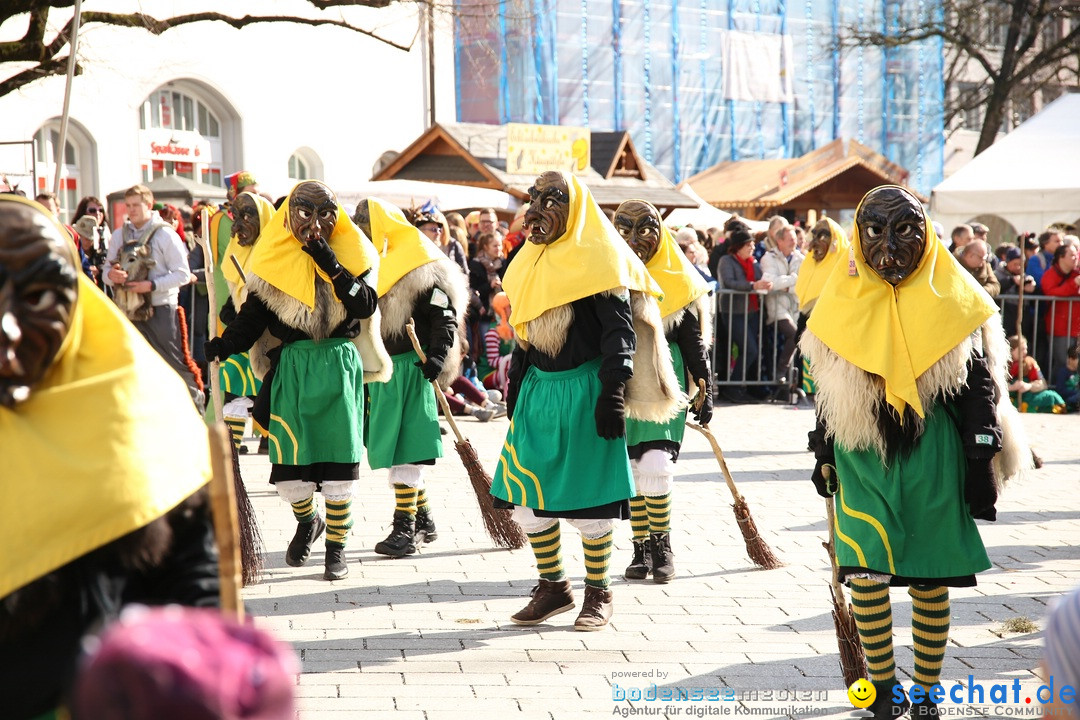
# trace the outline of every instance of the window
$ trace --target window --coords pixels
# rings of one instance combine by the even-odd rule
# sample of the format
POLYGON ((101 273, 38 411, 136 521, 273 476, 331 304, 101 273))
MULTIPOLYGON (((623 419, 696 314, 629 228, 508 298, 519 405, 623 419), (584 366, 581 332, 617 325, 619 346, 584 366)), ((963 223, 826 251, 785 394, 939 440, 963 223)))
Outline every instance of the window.
POLYGON ((143 104, 140 114, 140 129, 161 128, 199 132, 202 136, 218 138, 221 136, 220 124, 215 115, 199 100, 180 92, 168 90, 158 90, 151 94, 143 104))
POLYGON ((288 164, 288 178, 295 180, 305 180, 310 179, 307 163, 299 155, 294 153, 289 159, 288 164))
MULTIPOLYGON (((60 208, 60 218, 62 222, 69 223, 81 197, 79 193, 79 175, 78 154, 75 144, 67 137, 60 169, 60 190, 58 197, 60 208)), ((56 148, 59 143, 59 132, 57 127, 46 126, 38 130, 34 135, 35 157, 37 165, 38 187, 33 194, 53 189, 56 166, 56 148)))

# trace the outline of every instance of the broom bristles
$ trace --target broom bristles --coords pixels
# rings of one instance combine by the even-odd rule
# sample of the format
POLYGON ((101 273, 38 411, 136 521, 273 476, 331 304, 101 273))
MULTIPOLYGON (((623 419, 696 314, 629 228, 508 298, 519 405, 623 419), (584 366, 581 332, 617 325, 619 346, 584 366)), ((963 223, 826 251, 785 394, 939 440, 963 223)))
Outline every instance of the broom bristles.
POLYGON ((238 451, 235 443, 229 443, 232 449, 233 477, 238 523, 237 531, 241 560, 242 586, 254 585, 259 581, 264 564, 263 544, 254 509, 241 476, 238 451))
POLYGON ((841 668, 846 688, 859 679, 868 677, 865 654, 859 637, 852 610, 849 605, 846 614, 842 613, 837 596, 830 585, 829 589, 833 604, 832 615, 837 638, 841 668))
POLYGON ((748 504, 740 494, 739 498, 732 506, 737 523, 742 534, 748 555, 755 564, 764 569, 774 569, 784 566, 773 553, 768 545, 760 535, 749 509, 748 504))
POLYGON ((469 441, 455 442, 455 447, 466 470, 479 505, 486 532, 497 546, 518 550, 527 544, 527 538, 519 525, 511 519, 511 511, 494 507, 493 497, 490 493, 492 480, 483 468, 473 447, 469 441))

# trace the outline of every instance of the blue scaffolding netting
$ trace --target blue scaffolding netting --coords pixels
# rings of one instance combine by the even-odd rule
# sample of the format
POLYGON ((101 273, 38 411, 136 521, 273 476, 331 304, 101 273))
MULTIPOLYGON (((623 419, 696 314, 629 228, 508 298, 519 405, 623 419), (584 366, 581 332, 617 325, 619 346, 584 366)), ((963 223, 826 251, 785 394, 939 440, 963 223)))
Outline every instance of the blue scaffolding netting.
POLYGON ((603 130, 629 130, 643 157, 676 183, 722 161, 798 157, 838 138, 855 139, 910 171, 909 184, 925 195, 942 179, 944 147, 943 116, 943 51, 939 38, 895 48, 864 47, 838 49, 835 39, 843 28, 876 29, 888 34, 905 25, 940 18, 941 5, 933 0, 515 0, 494 5, 490 0, 455 0, 455 46, 457 117, 461 122, 561 124, 603 130))

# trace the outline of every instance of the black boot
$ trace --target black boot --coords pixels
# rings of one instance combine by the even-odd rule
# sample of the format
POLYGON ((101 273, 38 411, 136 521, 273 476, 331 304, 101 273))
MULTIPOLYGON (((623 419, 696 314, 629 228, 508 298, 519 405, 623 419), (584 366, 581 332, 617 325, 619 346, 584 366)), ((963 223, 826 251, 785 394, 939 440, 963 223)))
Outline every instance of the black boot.
POLYGON ((429 510, 417 511, 415 518, 416 543, 430 543, 437 539, 438 535, 437 530, 429 510))
POLYGON ((911 718, 930 718, 935 720, 940 717, 937 704, 933 702, 930 698, 924 696, 922 699, 911 704, 911 718))
POLYGON ((295 534, 289 544, 285 557, 286 563, 292 567, 302 567, 309 557, 312 545, 315 541, 325 531, 325 523, 317 513, 312 521, 298 524, 295 534))
POLYGON ((895 682, 873 683, 876 693, 875 701, 866 709, 873 713, 874 720, 895 720, 906 714, 911 705, 902 689, 900 690, 902 701, 898 702, 894 701, 894 689, 900 686, 895 682))
POLYGON ((403 511, 394 511, 393 528, 390 534, 386 539, 375 546, 375 552, 381 554, 393 557, 401 557, 416 553, 415 538, 416 529, 415 516, 403 511))
POLYGON ((631 562, 624 572, 624 578, 628 580, 639 580, 646 579, 652 570, 652 558, 650 541, 647 537, 646 539, 633 541, 633 557, 631 562))
POLYGON ((653 581, 657 583, 667 583, 676 576, 673 555, 670 544, 670 535, 666 532, 661 533, 651 533, 650 539, 653 581))
POLYGON ((324 580, 338 580, 342 579, 348 575, 348 568, 344 552, 344 547, 336 544, 332 545, 328 543, 326 546, 324 580))

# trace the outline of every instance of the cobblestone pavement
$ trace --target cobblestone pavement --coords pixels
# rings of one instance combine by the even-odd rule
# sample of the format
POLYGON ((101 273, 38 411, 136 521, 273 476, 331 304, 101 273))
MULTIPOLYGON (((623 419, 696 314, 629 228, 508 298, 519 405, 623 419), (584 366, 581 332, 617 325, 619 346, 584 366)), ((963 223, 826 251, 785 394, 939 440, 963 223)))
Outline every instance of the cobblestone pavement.
MULTIPOLYGON (((240 464, 260 522, 267 553, 267 569, 261 582, 244 590, 247 610, 300 654, 303 672, 298 681, 299 715, 303 720, 388 717, 433 720, 492 718, 679 717, 750 714, 760 717, 849 717, 853 710, 843 687, 830 611, 823 503, 808 480, 814 462, 805 447, 813 411, 782 406, 718 406, 712 427, 766 542, 786 565, 778 570, 759 570, 748 560, 716 460, 703 437, 688 430, 676 488, 672 535, 679 577, 668 586, 621 579, 631 553, 629 523, 617 529, 612 566, 615 612, 610 628, 594 633, 574 632, 572 611, 530 629, 513 625, 508 617, 523 606, 536 577, 531 551, 495 549, 485 534, 471 487, 451 442, 429 478, 428 491, 440 537, 416 555, 389 560, 372 549, 388 533, 394 502, 383 472, 364 471, 354 503, 355 526, 347 550, 351 575, 335 583, 322 580, 322 548, 317 546, 306 568, 286 567, 282 555, 295 527, 290 511, 268 484, 267 456, 243 455, 240 464), (654 684, 659 694, 684 692, 685 700, 620 702, 620 694, 651 693, 654 684)), ((975 708, 987 716, 1029 713, 1038 705, 1023 703, 1041 683, 1036 675, 1048 605, 1080 579, 1080 420, 1075 416, 1027 415, 1022 419, 1046 466, 1008 487, 998 505, 997 523, 978 522, 993 565, 975 588, 952 590, 952 631, 943 673, 943 685, 982 683, 989 702, 991 685, 1022 681, 1018 704, 975 708)), ((912 669, 909 598, 903 590, 892 591, 899 677, 908 686, 912 669)), ((505 419, 481 424, 470 418, 460 423, 490 473, 508 427, 505 419)), ((582 553, 576 530, 564 531, 564 561, 579 601, 583 594, 582 553)))

